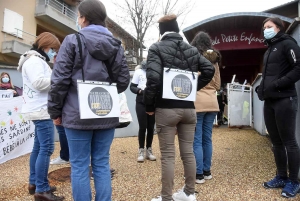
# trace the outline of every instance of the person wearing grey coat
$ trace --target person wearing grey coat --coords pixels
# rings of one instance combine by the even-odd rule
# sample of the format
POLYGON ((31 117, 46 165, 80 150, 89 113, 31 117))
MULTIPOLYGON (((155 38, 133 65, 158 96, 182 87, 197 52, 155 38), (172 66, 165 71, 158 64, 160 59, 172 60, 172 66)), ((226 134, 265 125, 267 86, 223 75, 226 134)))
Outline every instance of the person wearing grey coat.
POLYGON ((82 78, 82 69, 84 70, 86 80, 111 82, 105 62, 107 60, 111 62, 113 59, 112 57, 117 53, 114 65, 111 66, 112 70, 113 82, 117 83, 118 94, 125 91, 129 85, 130 79, 129 71, 121 42, 113 37, 107 28, 94 25, 91 25, 78 32, 82 43, 83 68, 79 67, 79 50, 75 34, 68 35, 63 42, 54 65, 51 81, 51 87, 48 99, 48 112, 50 115, 51 119, 57 119, 58 117, 62 117, 62 124, 65 128, 89 130, 90 129, 104 129, 113 128, 119 125, 119 118, 87 119, 80 119, 77 89, 77 80, 82 78))
MULTIPOLYGON (((84 80, 103 82, 116 83, 118 93, 125 91, 129 84, 130 80, 129 71, 121 42, 113 37, 111 32, 105 26, 106 10, 101 1, 95 0, 85 0, 79 4, 78 11, 77 26, 80 31, 76 34, 68 35, 64 40, 57 56, 51 79, 51 87, 48 98, 48 112, 56 125, 62 124, 64 126, 68 142, 71 168, 71 179, 73 199, 75 201, 91 200, 92 196, 90 182, 89 169, 89 164, 91 164, 93 173, 94 183, 96 194, 95 201, 111 201, 112 192, 109 159, 109 155, 110 147, 113 141, 115 128, 119 125, 119 117, 111 117, 83 119, 80 118, 79 103, 79 97, 84 95, 78 94, 77 83, 78 80, 84 80)), ((101 99, 110 95, 101 95, 97 92, 101 99)), ((99 108, 100 103, 97 103, 99 108)))

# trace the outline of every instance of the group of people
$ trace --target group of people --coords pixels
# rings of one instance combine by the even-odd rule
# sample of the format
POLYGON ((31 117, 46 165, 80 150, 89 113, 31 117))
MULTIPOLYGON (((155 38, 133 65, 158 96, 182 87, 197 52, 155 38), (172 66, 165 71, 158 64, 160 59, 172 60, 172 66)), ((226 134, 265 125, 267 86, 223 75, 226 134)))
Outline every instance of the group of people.
POLYGON ((71 176, 73 199, 79 201, 92 199, 90 183, 89 167, 91 163, 96 192, 96 200, 111 200, 111 176, 109 162, 109 151, 114 135, 115 128, 119 125, 118 117, 112 118, 82 119, 80 117, 77 87, 77 80, 83 79, 97 81, 115 82, 119 94, 127 88, 130 78, 129 72, 121 42, 113 37, 111 33, 105 26, 106 12, 104 5, 100 1, 88 0, 81 3, 78 8, 78 19, 77 24, 80 30, 78 35, 73 34, 66 37, 62 44, 57 37, 46 31, 37 37, 31 50, 23 54, 20 59, 18 70, 22 73, 23 85, 30 93, 23 93, 24 103, 22 109, 23 116, 28 120, 32 120, 35 126, 35 136, 33 148, 30 158, 30 171, 28 191, 33 194, 36 201, 57 201, 64 200, 63 196, 55 195, 56 187, 49 185, 48 174, 50 159, 54 149, 54 124, 59 133, 62 148, 60 156, 50 162, 54 164, 69 160, 71 164, 71 176), (52 70, 47 63, 51 61, 55 63, 52 70), (112 66, 105 66, 106 61, 110 62, 112 66), (108 75, 108 67, 113 73, 108 75))
MULTIPOLYGON (((54 124, 59 132, 62 150, 60 156, 51 162, 53 164, 70 161, 72 193, 74 201, 92 200, 89 171, 90 163, 93 172, 96 201, 112 201, 112 194, 109 153, 114 136, 115 129, 119 124, 118 117, 82 119, 79 107, 81 103, 78 98, 78 81, 82 80, 115 83, 118 93, 125 91, 131 81, 122 43, 113 37, 112 33, 105 27, 106 9, 100 0, 86 0, 79 4, 77 22, 78 34, 67 35, 62 44, 52 33, 44 32, 37 37, 31 50, 21 56, 18 69, 22 73, 23 85, 31 92, 23 94, 24 101, 22 112, 25 119, 33 121, 35 128, 35 138, 30 160, 30 170, 28 192, 33 195, 36 201, 61 201, 65 197, 54 194, 56 187, 49 185, 48 176, 50 157, 54 150, 54 124), (49 60, 55 63, 52 70, 48 64, 49 60)), ((139 145, 137 162, 142 162, 146 159, 153 161, 157 159, 152 152, 152 145, 155 123, 161 155, 161 179, 162 187, 160 196, 151 201, 196 201, 195 184, 202 183, 212 178, 211 168, 212 154, 212 135, 213 121, 220 110, 216 93, 220 88, 220 71, 221 53, 213 47, 211 37, 205 32, 198 32, 190 44, 184 41, 179 32, 176 15, 166 15, 159 19, 160 40, 149 47, 147 60, 143 61, 135 72, 129 89, 136 94, 136 111, 139 124, 138 139, 139 145), (165 79, 165 75, 174 69, 181 77, 190 76, 197 80, 196 84, 191 83, 190 89, 198 92, 194 101, 177 98, 164 98, 165 94, 164 88, 170 85, 165 79), (185 183, 183 188, 173 194, 175 163, 175 137, 177 133, 181 158, 183 162, 185 183)), ((299 149, 295 136, 295 125, 297 106, 297 96, 294 84, 300 79, 300 49, 292 38, 283 32, 284 28, 282 21, 277 18, 267 18, 263 24, 264 36, 269 47, 265 55, 262 83, 256 90, 260 99, 265 100, 264 113, 266 125, 272 142, 277 170, 275 178, 263 184, 264 188, 283 188, 282 197, 293 197, 299 192, 300 186, 298 181, 299 163, 299 149)), ((15 90, 8 74, 5 73, 1 76, 0 89, 15 90)))

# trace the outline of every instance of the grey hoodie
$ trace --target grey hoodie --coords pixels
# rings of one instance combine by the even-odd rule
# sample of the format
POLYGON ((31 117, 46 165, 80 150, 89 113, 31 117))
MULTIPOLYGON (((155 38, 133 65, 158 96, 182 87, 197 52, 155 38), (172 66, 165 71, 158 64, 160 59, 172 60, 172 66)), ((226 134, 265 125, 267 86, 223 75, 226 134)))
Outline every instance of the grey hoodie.
MULTIPOLYGON (((63 126, 67 128, 87 130, 92 129, 106 129, 115 127, 119 125, 119 118, 114 118, 92 119, 87 120, 80 119, 77 86, 77 80, 82 78, 82 69, 79 65, 79 50, 75 34, 71 34, 65 38, 61 46, 55 62, 51 79, 51 87, 48 98, 48 112, 53 120, 61 116, 63 126)), ((82 52, 84 76, 86 80, 116 82, 117 84, 118 93, 125 91, 130 81, 129 71, 123 49, 120 41, 114 38, 107 28, 97 25, 91 25, 84 28, 79 32, 82 44, 82 52), (115 54, 117 54, 115 62, 111 67, 112 73, 112 80, 110 79, 106 65, 103 61, 108 60, 110 64, 115 54)))

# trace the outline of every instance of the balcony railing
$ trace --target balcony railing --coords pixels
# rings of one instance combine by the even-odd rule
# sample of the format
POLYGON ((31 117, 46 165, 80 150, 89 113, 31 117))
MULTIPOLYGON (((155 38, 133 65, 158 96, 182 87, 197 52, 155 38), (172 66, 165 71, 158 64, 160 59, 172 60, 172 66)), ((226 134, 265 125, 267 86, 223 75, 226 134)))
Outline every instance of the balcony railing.
POLYGON ((34 35, 19 29, 15 28, 16 32, 12 33, 5 33, 4 36, 4 41, 8 41, 15 40, 17 41, 28 45, 32 45, 34 42, 37 36, 34 35))
POLYGON ((73 20, 76 21, 77 16, 76 12, 75 12, 62 3, 56 0, 45 0, 45 5, 48 6, 49 6, 61 13, 73 20))

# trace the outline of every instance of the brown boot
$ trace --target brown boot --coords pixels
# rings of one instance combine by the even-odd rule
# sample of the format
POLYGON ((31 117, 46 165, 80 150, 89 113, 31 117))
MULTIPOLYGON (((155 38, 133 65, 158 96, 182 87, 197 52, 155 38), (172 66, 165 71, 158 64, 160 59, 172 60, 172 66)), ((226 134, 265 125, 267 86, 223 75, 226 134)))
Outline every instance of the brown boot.
MULTIPOLYGON (((28 190, 30 195, 34 195, 35 194, 36 186, 37 185, 31 184, 28 185, 28 190)), ((52 192, 54 192, 58 189, 54 186, 50 186, 50 191, 52 192)))
POLYGON ((60 201, 64 200, 64 197, 62 196, 57 196, 52 193, 54 192, 48 191, 47 192, 37 193, 34 194, 34 197, 35 201, 60 201))

